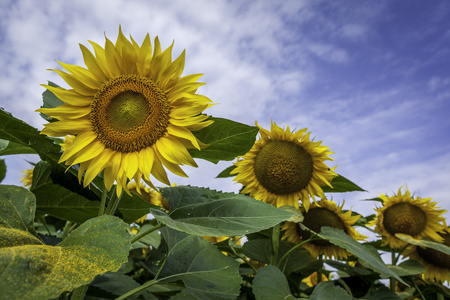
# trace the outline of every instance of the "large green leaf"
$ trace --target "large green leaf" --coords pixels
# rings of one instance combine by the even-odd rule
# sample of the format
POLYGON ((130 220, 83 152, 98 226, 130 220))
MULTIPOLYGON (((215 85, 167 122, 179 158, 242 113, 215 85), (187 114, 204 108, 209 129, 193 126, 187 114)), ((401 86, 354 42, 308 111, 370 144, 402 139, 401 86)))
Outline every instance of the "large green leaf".
MULTIPOLYGON (((322 263, 314 257, 306 249, 298 248, 291 252, 287 259, 282 262, 280 268, 286 276, 293 272, 300 272, 304 274, 309 274, 322 267, 322 263)), ((253 239, 247 241, 243 246, 243 253, 248 257, 262 263, 270 263, 271 252, 270 241, 269 239, 253 239)), ((277 262, 285 254, 296 245, 283 241, 279 243, 277 262)))
POLYGON ((297 299, 291 295, 291 294, 288 282, 284 274, 277 268, 273 266, 269 265, 258 270, 253 281, 253 292, 257 300, 282 300, 297 299))
POLYGON ((181 280, 189 293, 198 299, 235 299, 239 293, 241 278, 239 274, 239 263, 232 258, 224 255, 213 245, 201 237, 189 235, 165 227, 161 231, 169 249, 166 261, 162 270, 158 281, 170 282, 181 280))
POLYGON ((25 154, 37 154, 34 150, 27 146, 22 145, 17 143, 6 140, 0 139, 0 156, 8 155, 25 154))
POLYGON ((325 299, 330 300, 350 300, 354 299, 341 287, 337 286, 335 286, 333 282, 329 281, 325 282, 322 282, 317 285, 314 290, 310 297, 311 300, 321 300, 325 299))
POLYGON ((36 204, 36 200, 34 195, 26 189, 21 187, 9 185, 0 185, 0 227, 11 228, 29 232, 33 234, 35 233, 34 224, 34 219, 36 204))
POLYGON ((201 150, 193 149, 189 150, 192 157, 197 158, 204 159, 214 163, 217 163, 222 160, 228 161, 245 154, 250 150, 256 140, 256 136, 259 130, 257 127, 251 126, 236 122, 227 119, 210 117, 215 122, 208 127, 192 133, 202 142, 210 146, 201 150))
POLYGON ((346 178, 340 175, 337 175, 339 176, 333 178, 331 182, 332 188, 328 186, 323 186, 322 188, 325 193, 340 193, 344 192, 361 191, 366 191, 357 185, 346 178))
POLYGON ((412 260, 406 260, 408 261, 404 261, 398 265, 392 265, 388 266, 391 270, 395 272, 398 276, 408 276, 420 274, 426 271, 425 267, 422 266, 419 262, 412 260))
MULTIPOLYGON (((93 281, 94 277, 105 272, 118 270, 123 263, 127 261, 128 253, 131 248, 126 224, 118 218, 109 216, 102 216, 86 221, 57 246, 49 246, 42 244, 25 244, 17 246, 5 247, 0 249, 0 287, 3 299, 47 299, 56 297, 65 291, 69 291, 93 281)), ((11 240, 18 236, 18 229, 8 229, 2 232, 1 238, 6 237, 11 240)), ((32 237, 30 233, 22 231, 23 234, 32 237)))
POLYGON ((429 248, 442 252, 448 255, 450 255, 450 247, 446 246, 445 244, 436 242, 431 240, 423 239, 418 240, 408 235, 404 234, 398 234, 400 233, 394 235, 396 236, 396 237, 410 244, 422 247, 429 248))
POLYGON ((393 277, 402 282, 405 283, 396 273, 389 269, 387 265, 383 262, 377 250, 369 245, 364 245, 359 243, 348 235, 342 230, 326 226, 321 228, 321 233, 317 235, 329 241, 333 244, 338 246, 346 250, 357 257, 363 265, 370 268, 380 274, 380 276, 385 278, 389 277, 393 277))
POLYGON ((203 188, 188 186, 180 186, 162 189, 162 194, 169 202, 170 206, 170 210, 169 214, 161 210, 152 209, 151 212, 158 221, 174 229, 195 235, 216 236, 231 236, 242 235, 258 231, 272 227, 277 224, 294 216, 296 214, 272 206, 244 195, 231 193, 223 193, 203 188))

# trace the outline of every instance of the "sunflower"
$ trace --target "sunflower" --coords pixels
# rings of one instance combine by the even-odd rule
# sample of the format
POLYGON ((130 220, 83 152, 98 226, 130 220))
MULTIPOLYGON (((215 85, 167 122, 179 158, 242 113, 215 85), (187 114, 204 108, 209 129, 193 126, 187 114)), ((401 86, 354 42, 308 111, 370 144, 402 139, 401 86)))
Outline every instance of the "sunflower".
POLYGON ((321 146, 321 141, 314 142, 310 140, 310 134, 306 128, 294 132, 290 131, 289 126, 284 130, 272 121, 271 131, 264 129, 257 124, 261 139, 255 142, 251 150, 235 163, 236 168, 230 174, 237 174, 234 180, 245 186, 240 193, 247 194, 254 198, 279 207, 287 205, 299 207, 299 197, 302 201, 304 207, 308 212, 311 197, 317 196, 326 198, 321 187, 327 185, 331 187, 330 182, 337 174, 325 165, 324 160, 334 160, 327 155, 332 153, 327 146, 321 146))
MULTIPOLYGON (((441 252, 430 248, 425 248, 417 246, 411 246, 405 251, 404 255, 409 257, 412 259, 417 261, 423 265, 427 269, 421 276, 426 280, 428 280, 443 283, 445 282, 450 283, 450 255, 441 252)), ((445 227, 444 233, 439 234, 443 240, 443 244, 450 247, 450 229, 445 227)))
MULTIPOLYGON (((170 208, 168 201, 158 191, 146 186, 141 182, 137 185, 135 181, 130 181, 127 185, 128 190, 132 193, 138 193, 142 199, 154 205, 159 206, 168 211, 170 208)), ((140 224, 144 223, 147 218, 147 215, 145 215, 137 220, 136 219, 136 223, 140 224)))
MULTIPOLYGON (((318 274, 316 271, 309 276, 303 279, 302 282, 309 286, 309 287, 313 287, 317 285, 319 283, 318 280, 319 279, 318 274)), ((321 282, 324 282, 329 280, 330 278, 325 275, 326 274, 321 273, 321 282)))
POLYGON ((95 55, 84 46, 80 46, 87 68, 58 62, 67 72, 55 70, 72 89, 43 85, 65 103, 57 108, 41 108, 36 110, 57 120, 47 124, 41 133, 56 137, 70 135, 74 137, 72 142, 64 148, 59 163, 64 162, 68 165, 80 164, 79 171, 80 184, 84 173, 83 186, 87 186, 103 170, 105 186, 109 191, 116 181, 118 195, 124 190, 129 193, 126 183, 133 178, 137 183, 142 179, 151 186, 150 173, 159 181, 170 185, 165 168, 177 175, 188 177, 179 165, 197 166, 187 149, 195 148, 200 150, 204 146, 191 132, 208 126, 213 123, 202 112, 212 105, 211 100, 204 96, 196 94, 197 89, 204 84, 197 81, 203 74, 195 74, 181 77, 185 60, 185 52, 172 62, 172 45, 162 52, 158 37, 154 39, 153 54, 151 42, 148 33, 140 47, 130 36, 131 41, 127 39, 120 29, 115 45, 107 37, 104 48, 91 41, 95 55))
POLYGON ((23 175, 20 180, 21 180, 23 186, 29 189, 31 188, 33 178, 33 174, 34 168, 32 168, 21 172, 25 175, 23 175))
MULTIPOLYGON (((304 217, 302 224, 318 234, 323 226, 327 226, 340 229, 351 237, 356 240, 363 240, 367 237, 358 233, 352 226, 358 221, 360 215, 352 215, 351 209, 343 214, 342 210, 344 203, 338 207, 335 202, 324 199, 312 204, 308 212, 303 207, 301 210, 304 217)), ((311 241, 303 245, 313 256, 317 257, 323 254, 327 258, 346 259, 350 254, 345 250, 333 244, 326 240, 321 239, 311 241)), ((302 229, 298 223, 291 222, 287 222, 283 224, 281 229, 285 231, 284 235, 282 239, 292 243, 297 244, 311 237, 311 232, 302 229)))
POLYGON ((401 186, 397 194, 391 197, 381 194, 380 197, 383 202, 383 206, 376 209, 377 215, 375 219, 368 223, 368 226, 375 226, 375 232, 381 234, 383 246, 388 245, 393 249, 399 249, 405 247, 407 243, 395 237, 396 232, 411 235, 414 239, 419 239, 427 237, 442 243, 442 237, 437 233, 445 229, 441 223, 446 219, 441 215, 447 211, 436 208, 436 202, 431 202, 431 198, 419 198, 421 197, 412 198, 408 189, 403 195, 401 191, 401 186))

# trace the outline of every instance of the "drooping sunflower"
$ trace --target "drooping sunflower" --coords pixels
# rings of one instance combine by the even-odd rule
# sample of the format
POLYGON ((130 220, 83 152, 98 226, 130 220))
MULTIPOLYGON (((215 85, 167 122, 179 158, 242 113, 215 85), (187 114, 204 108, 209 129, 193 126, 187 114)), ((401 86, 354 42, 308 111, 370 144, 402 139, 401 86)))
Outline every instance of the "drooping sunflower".
POLYGON ((57 137, 68 135, 75 137, 66 147, 59 161, 71 166, 79 163, 80 179, 84 173, 83 185, 87 186, 100 172, 104 171, 104 183, 109 191, 116 181, 118 196, 124 188, 128 193, 126 183, 133 178, 137 183, 142 179, 154 188, 149 175, 170 186, 165 168, 180 176, 187 176, 179 165, 197 166, 187 149, 194 148, 201 149, 202 144, 191 132, 207 127, 213 122, 201 113, 212 105, 211 100, 202 95, 196 94, 197 89, 204 84, 197 81, 203 74, 195 74, 181 77, 185 60, 185 51, 172 62, 172 45, 162 52, 158 37, 155 38, 153 48, 148 33, 140 47, 132 38, 128 40, 120 29, 115 45, 107 37, 104 48, 91 41, 95 55, 84 46, 80 46, 87 68, 58 62, 67 71, 55 70, 72 89, 43 85, 65 103, 57 108, 41 108, 36 110, 58 120, 45 125, 42 134, 57 137))
POLYGON ((21 178, 22 185, 26 188, 30 189, 32 184, 33 176, 33 174, 34 168, 30 168, 32 169, 29 169, 21 172, 24 174, 21 178))
MULTIPOLYGON (((445 282, 450 283, 450 255, 441 252, 430 248, 425 248, 417 246, 411 246, 404 252, 404 256, 407 256, 414 260, 415 260, 422 264, 427 270, 422 274, 423 279, 443 283, 445 282)), ((443 239, 443 244, 450 247, 450 228, 445 228, 444 232, 440 234, 441 238, 443 239)))
POLYGON ((242 193, 278 207, 288 205, 299 208, 299 197, 308 212, 311 197, 317 196, 326 198, 321 187, 325 185, 331 186, 330 182, 337 174, 324 163, 325 160, 334 160, 327 155, 334 153, 325 146, 321 145, 321 141, 314 142, 310 140, 310 134, 306 128, 291 133, 289 126, 284 130, 274 122, 272 122, 270 131, 264 129, 256 123, 259 128, 260 139, 254 145, 251 150, 235 163, 236 168, 230 174, 237 174, 234 180, 240 183, 244 186, 242 193))
MULTIPOLYGON (((367 237, 359 233, 352 226, 360 219, 360 215, 352 215, 351 209, 344 213, 342 210, 344 203, 339 207, 334 201, 323 199, 315 203, 313 203, 308 211, 303 208, 301 210, 304 217, 302 224, 318 234, 323 226, 327 226, 343 230, 347 234, 355 240, 365 240, 367 237)), ((325 240, 320 239, 311 241, 303 245, 313 256, 317 257, 323 255, 327 258, 346 259, 350 254, 345 250, 325 240)), ((282 225, 281 229, 285 231, 282 239, 292 243, 297 244, 311 237, 311 232, 302 229, 298 223, 291 222, 287 222, 282 225)))
POLYGON ((442 238, 438 233, 444 229, 443 222, 445 220, 442 215, 447 211, 436 208, 436 202, 431 202, 431 198, 419 198, 421 197, 412 198, 409 189, 403 195, 400 187, 397 194, 391 197, 381 194, 379 198, 383 200, 383 206, 376 209, 377 215, 375 219, 369 222, 368 226, 375 226, 375 232, 381 234, 383 246, 388 245, 393 249, 399 249, 405 247, 407 243, 395 237, 396 232, 410 235, 415 239, 419 239, 427 237, 442 243, 442 238))

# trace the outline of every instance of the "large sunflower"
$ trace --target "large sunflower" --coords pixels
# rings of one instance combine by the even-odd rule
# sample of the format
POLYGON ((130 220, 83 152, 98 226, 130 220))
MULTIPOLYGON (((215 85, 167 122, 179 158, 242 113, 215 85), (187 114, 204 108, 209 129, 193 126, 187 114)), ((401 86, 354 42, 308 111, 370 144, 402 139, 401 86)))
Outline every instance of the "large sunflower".
MULTIPOLYGON (((434 281, 442 283, 446 282, 449 283, 450 281, 450 255, 441 252, 430 248, 424 248, 416 246, 411 246, 405 251, 404 255, 410 257, 410 258, 419 262, 427 269, 421 276, 426 280, 434 281)), ((450 232, 449 228, 445 228, 445 232, 439 235, 443 238, 443 244, 450 247, 450 232)))
MULTIPOLYGON (((358 233, 352 226, 358 221, 360 215, 352 215, 351 209, 343 214, 342 210, 344 203, 338 207, 334 201, 324 199, 312 204, 308 212, 302 208, 301 210, 304 217, 302 224, 317 233, 320 233, 321 227, 326 226, 341 229, 352 238, 356 240, 363 240, 367 237, 358 233)), ((314 240, 303 245, 313 256, 317 257, 322 254, 327 258, 345 259, 350 255, 347 251, 325 240, 314 240)), ((285 231, 284 235, 282 239, 292 243, 297 244, 311 237, 311 232, 302 229, 298 223, 290 222, 285 222, 281 229, 285 231)))
POLYGON ((330 181, 337 175, 323 161, 328 160, 334 160, 327 155, 332 153, 327 146, 321 146, 321 141, 314 142, 309 139, 310 134, 306 128, 291 133, 289 126, 284 130, 272 121, 271 131, 263 129, 256 121, 261 138, 254 145, 251 150, 235 163, 236 167, 231 173, 237 174, 234 180, 245 186, 241 192, 257 199, 278 207, 288 205, 299 208, 299 197, 302 201, 304 207, 308 212, 311 197, 317 196, 325 198, 323 191, 321 187, 325 185, 331 186, 330 181))
POLYGON ((431 198, 419 198, 421 197, 412 198, 409 190, 407 188, 404 195, 401 191, 401 186, 397 194, 391 197, 381 194, 379 198, 383 200, 383 206, 376 209, 377 217, 367 225, 371 226, 375 226, 375 231, 382 235, 382 245, 388 245, 393 249, 397 249, 405 247, 407 243, 395 237, 396 232, 411 235, 414 239, 419 239, 427 237, 442 243, 442 237, 437 233, 445 229, 441 222, 446 221, 442 215, 446 210, 441 210, 436 207, 437 202, 431 202, 431 198))
POLYGON ((185 52, 172 62, 172 45, 162 52, 158 37, 154 39, 153 54, 151 42, 148 33, 140 47, 130 36, 131 41, 126 39, 119 27, 119 34, 115 44, 106 38, 105 49, 92 41, 95 57, 85 46, 80 45, 86 68, 60 62, 61 66, 69 72, 54 69, 72 89, 43 85, 65 103, 57 108, 41 108, 36 110, 58 120, 45 125, 41 133, 56 137, 71 135, 75 138, 64 148, 60 161, 70 165, 80 164, 80 175, 84 174, 83 185, 86 186, 103 170, 105 186, 109 191, 116 180, 118 196, 124 188, 128 192, 126 182, 134 178, 137 183, 142 179, 152 186, 150 174, 163 183, 170 185, 164 167, 177 175, 187 176, 179 165, 197 166, 187 149, 192 148, 200 149, 202 145, 191 132, 206 127, 212 123, 202 112, 213 103, 206 97, 195 93, 203 83, 196 82, 203 74, 196 74, 180 77, 184 67, 185 52))

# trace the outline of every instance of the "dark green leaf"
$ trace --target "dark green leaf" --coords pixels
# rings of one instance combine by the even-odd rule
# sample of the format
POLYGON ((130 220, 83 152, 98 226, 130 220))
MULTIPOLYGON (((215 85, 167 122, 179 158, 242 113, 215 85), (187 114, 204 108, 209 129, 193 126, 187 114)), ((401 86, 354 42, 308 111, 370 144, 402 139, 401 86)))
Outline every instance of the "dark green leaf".
POLYGON ((415 275, 423 273, 426 269, 419 262, 412 260, 408 260, 403 262, 398 265, 390 265, 389 268, 393 271, 399 276, 408 276, 415 275))
POLYGON ((363 268, 350 266, 349 264, 336 261, 332 260, 328 260, 324 262, 330 266, 337 269, 338 270, 344 272, 350 276, 363 276, 367 275, 374 274, 373 272, 367 269, 363 268))
POLYGON ((277 268, 273 266, 269 265, 259 269, 253 281, 253 292, 257 300, 282 300, 289 299, 288 296, 290 296, 294 299, 291 294, 288 282, 284 274, 277 268))
POLYGON ((35 234, 34 224, 33 224, 36 206, 36 201, 35 197, 31 192, 24 188, 10 185, 0 185, 0 227, 22 230, 30 233, 35 234))
POLYGON ((25 154, 36 154, 36 152, 30 148, 26 146, 6 140, 0 139, 0 156, 8 155, 25 154))
POLYGON ((6 175, 6 165, 4 160, 2 159, 0 159, 0 182, 2 182, 6 175))
POLYGON ((399 234, 395 234, 396 237, 410 244, 422 247, 429 248, 442 252, 448 255, 450 255, 450 247, 446 246, 445 244, 436 242, 431 240, 423 239, 418 240, 411 237, 411 236, 405 234, 401 234, 397 233, 399 234))
POLYGON ((314 290, 310 297, 311 300, 321 300, 325 299, 330 300, 352 300, 352 297, 342 288, 338 286, 335 286, 333 282, 329 281, 325 282, 322 282, 317 285, 314 290))
MULTIPOLYGON (((144 243, 151 246, 155 248, 158 248, 161 242, 161 236, 157 230, 156 230, 148 234, 140 239, 139 238, 139 242, 144 243)), ((144 232, 154 227, 154 225, 148 224, 146 224, 139 229, 139 232, 144 232)))
POLYGON ((223 178, 234 177, 237 175, 235 174, 231 174, 229 173, 237 167, 233 165, 229 167, 222 171, 216 178, 223 178))
MULTIPOLYGON (((97 277, 91 284, 91 285, 99 288, 112 294, 116 295, 115 297, 122 295, 140 286, 141 285, 131 277, 126 275, 119 272, 115 272, 113 273, 109 272, 97 277)), ((127 298, 128 299, 137 299, 140 294, 146 299, 158 299, 145 289, 127 298)))
MULTIPOLYGON (((70 291, 78 287, 89 283, 98 275, 110 271, 116 271, 128 258, 128 253, 131 247, 127 230, 127 225, 119 219, 111 216, 101 216, 87 221, 76 229, 62 242, 58 246, 36 245, 24 245, 0 248, 0 287, 3 299, 48 299, 58 297, 63 291, 70 291)), ((18 230, 10 229, 8 234, 12 238, 18 234, 18 230)), ((23 230, 24 234, 31 235, 23 230)))
POLYGON ((402 282, 405 283, 398 275, 388 268, 386 264, 382 260, 377 250, 369 245, 364 245, 359 243, 348 235, 342 230, 325 226, 321 228, 321 232, 319 236, 344 249, 356 256, 364 266, 368 267, 379 273, 381 277, 393 277, 402 282))
POLYGON ((161 231, 169 249, 166 261, 160 275, 159 281, 170 282, 181 280, 189 293, 198 299, 235 299, 239 293, 241 278, 238 271, 239 267, 239 263, 232 258, 224 255, 213 245, 202 238, 197 236, 188 235, 165 227, 161 231))
POLYGON ((228 161, 245 154, 250 150, 256 140, 256 136, 259 130, 257 127, 251 126, 236 122, 227 119, 210 117, 210 119, 215 120, 213 124, 205 128, 192 133, 202 142, 210 146, 201 150, 193 149, 189 150, 192 157, 197 158, 204 159, 214 163, 217 163, 222 160, 228 161))
POLYGON ((396 293, 392 291, 388 288, 382 284, 377 284, 372 287, 364 298, 364 299, 371 300, 397 300, 404 299, 399 297, 396 293))
POLYGON ((180 186, 161 189, 162 194, 169 202, 171 210, 169 214, 160 210, 150 210, 158 221, 174 229, 195 235, 218 236, 231 236, 242 235, 258 231, 269 228, 295 215, 296 214, 272 206, 244 195, 231 193, 223 193, 203 188, 188 186, 180 186))
POLYGON ((323 186, 322 188, 325 193, 340 193, 344 192, 361 191, 365 191, 365 190, 361 188, 346 178, 340 175, 336 176, 331 182, 331 184, 333 188, 331 188, 328 186, 323 186))

